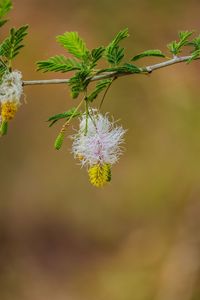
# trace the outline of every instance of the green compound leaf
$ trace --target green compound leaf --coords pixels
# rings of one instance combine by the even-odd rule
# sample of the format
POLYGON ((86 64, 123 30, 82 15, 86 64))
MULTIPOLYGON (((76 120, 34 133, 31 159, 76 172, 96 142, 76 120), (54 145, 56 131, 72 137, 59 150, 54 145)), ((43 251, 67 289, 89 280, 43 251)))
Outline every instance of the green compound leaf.
POLYGON ((83 59, 88 56, 89 51, 88 50, 86 47, 85 43, 79 36, 77 32, 67 32, 62 35, 58 36, 57 37, 57 41, 68 50, 68 52, 72 54, 76 57, 80 59, 83 59))
POLYGON ((76 60, 69 58, 65 58, 67 57, 60 55, 56 55, 58 56, 51 57, 47 60, 45 61, 41 61, 37 62, 38 68, 37 70, 40 70, 44 72, 54 71, 57 72, 62 72, 62 73, 74 70, 79 70, 81 67, 80 62, 79 64, 76 60))
POLYGON ((193 31, 180 31, 178 34, 180 40, 179 43, 181 47, 187 45, 188 41, 188 39, 193 33, 193 31))
POLYGON ((24 47, 24 46, 22 43, 23 40, 27 33, 28 26, 23 26, 18 29, 13 28, 10 30, 10 34, 8 38, 6 38, 0 46, 0 56, 4 56, 5 57, 9 60, 11 60, 19 53, 20 49, 24 47))
POLYGON ((181 31, 181 33, 180 31, 178 35, 179 37, 179 41, 173 41, 167 45, 168 48, 173 55, 178 55, 181 51, 183 49, 181 48, 190 44, 189 39, 188 41, 189 37, 193 34, 193 31, 181 31))
POLYGON ((96 64, 97 61, 102 58, 103 55, 105 51, 105 47, 101 46, 97 48, 96 48, 91 51, 91 55, 93 64, 96 64))
POLYGON ((196 59, 200 57, 200 36, 197 36, 197 37, 192 40, 192 41, 188 43, 188 45, 194 47, 194 49, 195 50, 191 51, 191 57, 187 62, 189 63, 196 59))
POLYGON ((128 29, 129 28, 125 28, 125 29, 120 31, 113 40, 108 46, 107 48, 114 47, 118 45, 120 41, 128 37, 129 36, 128 29))
POLYGON ((194 48, 194 50, 199 50, 200 48, 200 36, 197 36, 197 37, 193 39, 193 40, 188 43, 189 46, 193 46, 194 48))
POLYGON ((12 9, 12 4, 11 0, 0 0, 0 27, 4 25, 7 21, 8 20, 3 19, 8 12, 12 9))
POLYGON ((191 55, 191 58, 187 60, 187 63, 189 63, 196 59, 200 57, 200 49, 196 49, 198 50, 193 51, 191 55))
POLYGON ((113 79, 104 79, 106 80, 102 80, 97 83, 95 89, 87 98, 88 101, 93 102, 94 100, 95 99, 96 99, 99 94, 100 93, 104 90, 112 83, 113 79))
POLYGON ((126 28, 118 33, 111 43, 106 47, 106 52, 105 56, 107 60, 110 64, 112 66, 116 66, 120 63, 124 56, 124 48, 119 47, 119 45, 118 45, 120 41, 129 36, 128 31, 128 29, 126 28))
POLYGON ((72 117, 73 118, 78 117, 76 116, 80 116, 80 112, 76 111, 76 108, 71 108, 71 109, 65 112, 61 113, 51 116, 48 120, 48 122, 52 122, 49 125, 49 127, 53 126, 56 122, 62 119, 66 119, 67 120, 72 117))
POLYGON ((131 61, 135 61, 145 57, 165 57, 165 56, 161 51, 156 49, 157 50, 147 50, 135 56, 131 59, 131 61))

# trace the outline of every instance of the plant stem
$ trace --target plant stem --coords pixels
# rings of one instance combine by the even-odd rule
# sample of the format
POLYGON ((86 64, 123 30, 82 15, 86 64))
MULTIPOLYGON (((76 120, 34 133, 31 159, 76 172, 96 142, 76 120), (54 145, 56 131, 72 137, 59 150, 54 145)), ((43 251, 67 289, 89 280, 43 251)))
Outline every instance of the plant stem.
MULTIPOLYGON (((183 62, 187 62, 193 56, 184 56, 180 57, 175 57, 166 61, 152 65, 140 68, 141 72, 137 74, 145 73, 143 74, 149 73, 149 74, 153 72, 155 70, 163 68, 172 65, 183 62)), ((33 80, 23 81, 23 86, 31 85, 56 84, 65 84, 69 83, 70 79, 71 78, 67 79, 59 79, 39 80, 33 80)), ((120 73, 115 71, 113 72, 107 72, 100 74, 102 75, 97 75, 91 78, 91 81, 96 81, 109 78, 115 78, 130 75, 134 75, 137 73, 127 73, 129 72, 120 73)), ((195 58, 198 59, 200 58, 195 58)))

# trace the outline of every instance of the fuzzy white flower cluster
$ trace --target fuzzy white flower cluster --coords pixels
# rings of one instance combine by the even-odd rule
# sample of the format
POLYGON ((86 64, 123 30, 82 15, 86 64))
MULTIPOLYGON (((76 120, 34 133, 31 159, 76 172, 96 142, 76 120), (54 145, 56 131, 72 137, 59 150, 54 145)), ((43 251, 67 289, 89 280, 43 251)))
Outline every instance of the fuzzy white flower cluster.
POLYGON ((122 153, 121 145, 124 141, 123 137, 126 131, 120 126, 116 126, 114 121, 110 121, 107 114, 103 116, 103 115, 97 112, 97 110, 92 110, 91 117, 88 117, 86 122, 86 114, 83 114, 80 123, 79 130, 76 134, 72 136, 73 139, 72 152, 75 158, 79 158, 82 166, 86 166, 90 167, 98 164, 103 165, 107 164, 112 165, 118 161, 119 157, 122 153))
POLYGON ((20 103, 20 99, 23 92, 22 81, 22 76, 21 72, 17 71, 12 71, 14 72, 6 73, 5 73, 2 79, 2 82, 0 86, 0 100, 1 104, 3 104, 9 101, 10 102, 14 102, 19 105, 20 103))

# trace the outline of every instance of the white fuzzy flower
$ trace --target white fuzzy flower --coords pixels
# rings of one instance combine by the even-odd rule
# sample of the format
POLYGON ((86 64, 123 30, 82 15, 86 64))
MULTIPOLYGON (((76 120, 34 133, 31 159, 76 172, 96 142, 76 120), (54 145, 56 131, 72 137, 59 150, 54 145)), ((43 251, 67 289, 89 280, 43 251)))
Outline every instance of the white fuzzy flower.
POLYGON ((121 127, 115 125, 114 122, 109 120, 107 115, 103 116, 103 115, 94 111, 91 117, 92 118, 88 117, 88 125, 86 125, 86 116, 84 113, 80 123, 80 127, 78 133, 73 136, 73 140, 72 151, 75 157, 82 157, 81 161, 82 165, 87 165, 91 166, 98 163, 103 164, 105 163, 113 165, 118 161, 119 157, 122 153, 121 147, 120 146, 124 141, 123 137, 126 131, 121 127))
POLYGON ((23 92, 22 81, 22 76, 21 72, 17 71, 12 71, 14 72, 7 73, 7 72, 3 75, 1 84, 0 85, 0 95, 1 111, 1 115, 3 124, 4 124, 13 119, 21 103, 20 99, 23 92))
POLYGON ((90 178, 91 183, 97 186, 102 186, 105 182, 110 181, 111 171, 110 166, 114 164, 118 161, 119 157, 122 153, 121 145, 124 141, 123 136, 124 138, 125 130, 120 126, 116 126, 114 121, 110 121, 107 114, 103 116, 95 110, 92 110, 91 116, 86 121, 86 114, 82 115, 78 132, 72 136, 73 139, 72 152, 75 158, 79 158, 82 166, 86 166, 89 168, 88 171, 90 178))
POLYGON ((2 79, 2 82, 0 86, 0 102, 3 104, 7 102, 14 102, 19 105, 20 103, 20 99, 23 92, 22 81, 22 76, 21 72, 15 70, 15 71, 9 73, 5 73, 2 79))

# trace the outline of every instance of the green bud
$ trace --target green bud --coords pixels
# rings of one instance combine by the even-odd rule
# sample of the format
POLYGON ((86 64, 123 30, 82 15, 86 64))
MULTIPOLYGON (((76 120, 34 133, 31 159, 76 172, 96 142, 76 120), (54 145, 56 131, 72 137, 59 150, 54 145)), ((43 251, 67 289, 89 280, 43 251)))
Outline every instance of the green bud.
POLYGON ((54 146, 55 149, 58 150, 61 148, 64 140, 64 132, 60 132, 55 141, 54 146))
POLYGON ((0 132, 1 136, 6 135, 7 134, 8 126, 8 122, 6 121, 2 121, 1 125, 0 126, 0 132))

